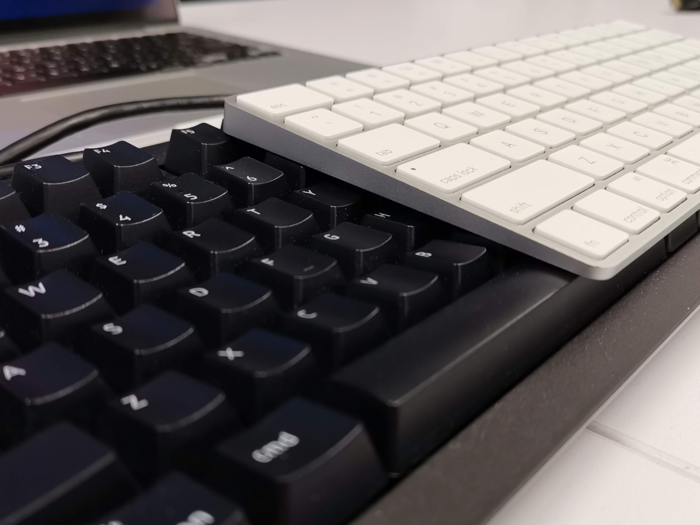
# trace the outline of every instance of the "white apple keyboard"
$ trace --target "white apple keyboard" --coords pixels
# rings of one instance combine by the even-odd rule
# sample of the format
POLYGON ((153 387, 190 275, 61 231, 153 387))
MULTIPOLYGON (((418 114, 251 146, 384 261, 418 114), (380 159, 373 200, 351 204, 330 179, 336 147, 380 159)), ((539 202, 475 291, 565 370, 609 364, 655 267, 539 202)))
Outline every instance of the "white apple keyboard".
POLYGON ((223 128, 228 134, 565 269, 593 279, 609 279, 679 227, 696 229, 700 200, 700 41, 626 22, 614 22, 465 50, 376 69, 369 69, 231 97, 227 100, 223 128))

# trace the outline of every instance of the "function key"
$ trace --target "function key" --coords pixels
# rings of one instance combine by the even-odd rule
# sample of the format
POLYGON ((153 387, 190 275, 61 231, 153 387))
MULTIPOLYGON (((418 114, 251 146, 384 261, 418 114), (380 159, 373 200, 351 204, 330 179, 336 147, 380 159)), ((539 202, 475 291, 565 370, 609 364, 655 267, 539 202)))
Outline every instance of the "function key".
POLYGON ((272 197, 283 197, 289 193, 289 185, 283 172, 254 159, 249 157, 244 157, 232 163, 214 167, 209 176, 211 180, 228 190, 236 206, 241 207, 252 206, 272 197))
POLYGON ((395 89, 408 88, 410 84, 409 80, 400 77, 378 69, 373 68, 347 73, 346 78, 371 88, 377 93, 379 93, 395 89))
POLYGON ((290 201, 298 206, 312 210, 322 230, 334 228, 342 222, 355 220, 359 210, 361 195, 356 191, 336 184, 325 182, 321 182, 304 189, 296 190, 292 195, 290 201))
POLYGON ((5 224, 9 223, 20 222, 30 218, 30 215, 16 190, 6 181, 0 179, 0 224, 5 224))
POLYGON ((317 91, 333 98, 336 103, 344 102, 358 98, 365 97, 371 98, 375 91, 369 87, 362 85, 340 76, 333 76, 307 82, 306 86, 317 91))
POLYGON ((162 180, 163 176, 155 159, 151 154, 124 141, 121 141, 103 148, 86 149, 83 156, 83 166, 89 171, 103 195, 109 196, 121 191, 145 192, 152 183, 162 180))
POLYGON ((236 96, 236 101, 242 108, 252 113, 267 119, 281 123, 285 117, 289 115, 323 107, 330 108, 335 99, 298 84, 289 85, 236 96))
POLYGON ((165 170, 176 175, 182 175, 186 173, 194 173, 207 176, 214 166, 231 162, 242 154, 239 142, 225 134, 223 131, 208 124, 203 123, 191 128, 172 131, 164 165, 165 170))

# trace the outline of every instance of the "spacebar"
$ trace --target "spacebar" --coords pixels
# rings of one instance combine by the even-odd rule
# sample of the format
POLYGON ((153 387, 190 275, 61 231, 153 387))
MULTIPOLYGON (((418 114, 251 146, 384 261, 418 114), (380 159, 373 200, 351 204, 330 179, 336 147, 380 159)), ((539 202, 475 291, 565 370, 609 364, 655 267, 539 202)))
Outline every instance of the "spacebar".
POLYGON ((363 420, 372 434, 385 463, 392 474, 403 473, 453 433, 483 411, 571 336, 570 327, 553 330, 562 311, 587 307, 572 301, 547 301, 574 281, 574 275, 534 262, 516 266, 462 298, 435 315, 342 370, 331 379, 325 400, 363 420), (552 315, 552 305, 556 302, 557 316, 552 315))

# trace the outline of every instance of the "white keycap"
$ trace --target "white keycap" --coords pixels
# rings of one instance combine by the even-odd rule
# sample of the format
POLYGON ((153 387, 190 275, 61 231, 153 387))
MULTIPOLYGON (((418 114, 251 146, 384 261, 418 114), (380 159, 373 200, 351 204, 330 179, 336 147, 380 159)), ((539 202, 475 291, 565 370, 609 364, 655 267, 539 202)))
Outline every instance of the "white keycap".
POLYGON ((438 148, 440 144, 438 140, 396 123, 339 140, 338 145, 339 150, 353 154, 371 163, 386 166, 399 162, 428 151, 438 148))
POLYGON ((418 117, 406 120, 404 125, 417 131, 421 132, 439 140, 443 147, 459 142, 463 141, 477 134, 477 129, 474 127, 439 113, 429 113, 418 117))
POLYGON ((696 112, 700 112, 700 99, 690 96, 684 96, 678 98, 673 101, 673 104, 688 109, 692 110, 696 112))
POLYGON ((647 49, 647 45, 627 39, 623 37, 619 37, 608 40, 609 43, 617 46, 625 48, 632 52, 641 51, 647 49))
POLYGON ((642 31, 646 30, 646 27, 642 25, 622 20, 617 20, 610 23, 610 25, 613 25, 625 31, 626 32, 622 34, 627 34, 638 31, 642 31))
POLYGON ((579 28, 579 31, 587 32, 598 36, 604 39, 610 38, 616 36, 616 32, 605 29, 598 26, 587 26, 585 27, 579 28))
POLYGON ((438 101, 445 106, 453 105, 458 103, 470 101, 474 99, 474 94, 443 82, 435 81, 412 85, 410 90, 438 101))
POLYGON ((681 60, 663 53, 658 52, 654 50, 648 50, 638 53, 637 56, 665 64, 666 66, 670 66, 675 65, 683 61, 681 60))
POLYGON ((561 109, 556 109, 548 112, 539 114, 537 119, 554 125, 580 136, 586 135, 602 127, 602 122, 592 119, 583 116, 572 112, 561 109))
POLYGON ((637 55, 628 55, 630 56, 621 57, 620 60, 622 62, 628 63, 635 66, 641 67, 650 71, 657 71, 667 68, 666 64, 641 57, 637 55))
POLYGON ((525 62, 560 73, 570 71, 576 68, 576 64, 546 55, 529 58, 525 62))
POLYGON ((518 60, 522 58, 521 54, 517 53, 493 46, 486 46, 484 47, 470 49, 473 53, 485 56, 493 59, 500 63, 518 60))
POLYGON ((458 144, 427 155, 398 166, 396 173, 417 180, 439 191, 446 193, 453 193, 510 167, 509 161, 466 144, 458 144))
POLYGON ((695 47, 699 49, 700 49, 700 40, 694 39, 684 39, 686 40, 682 40, 682 43, 689 46, 695 47))
POLYGON ((470 144, 479 147, 506 159, 516 162, 522 162, 533 158, 543 153, 546 150, 541 146, 532 142, 523 139, 500 130, 497 130, 486 134, 478 136, 471 140, 470 144))
POLYGON ((683 38, 682 35, 680 35, 656 29, 650 29, 639 33, 639 36, 652 39, 661 44, 668 43, 684 39, 683 38))
POLYGON ((337 104, 332 107, 332 111, 358 122, 362 124, 366 130, 372 129, 392 123, 404 121, 404 114, 401 112, 369 99, 364 98, 343 103, 337 104))
POLYGON ((575 30, 566 30, 559 33, 565 36, 569 36, 585 43, 598 41, 602 37, 581 31, 575 30))
POLYGON ((588 89, 592 92, 598 92, 612 87, 612 83, 608 81, 577 71, 566 73, 559 76, 560 79, 577 85, 588 89))
POLYGON ((423 82, 441 79, 443 75, 436 70, 421 66, 415 63, 405 62, 406 63, 395 64, 395 65, 383 67, 382 70, 389 73, 405 79, 413 83, 423 82))
POLYGON ((692 60, 696 55, 692 53, 685 52, 667 45, 656 48, 654 51, 676 58, 682 62, 692 60))
POLYGON ((620 60, 613 60, 602 63, 601 66, 630 76, 634 78, 638 78, 646 75, 650 73, 650 70, 637 66, 624 62, 620 60))
POLYGON ((593 179, 578 173, 545 161, 540 160, 508 173, 463 194, 462 201, 484 210, 512 223, 523 224, 583 191, 593 185, 593 179))
POLYGON ((333 76, 307 82, 306 86, 325 95, 332 97, 336 103, 364 97, 372 97, 374 93, 373 89, 367 86, 362 85, 340 76, 333 76))
POLYGON ((581 141, 580 145, 584 147, 601 153, 626 163, 631 164, 636 162, 649 155, 648 149, 605 133, 599 133, 581 141))
POLYGON ((361 132, 363 129, 363 125, 336 113, 334 113, 326 109, 317 109, 311 111, 297 114, 286 117, 284 122, 286 127, 302 135, 317 141, 329 143, 334 143, 340 138, 361 132))
POLYGON ((692 131, 692 127, 662 115, 658 115, 653 113, 645 113, 632 119, 633 122, 657 131, 670 135, 675 138, 683 137, 692 131))
POLYGON ((651 76, 650 78, 654 79, 682 88, 687 91, 700 86, 700 82, 680 75, 671 73, 667 71, 662 71, 651 76))
POLYGON ((467 51, 462 51, 460 52, 452 53, 445 55, 445 58, 459 62, 467 65, 474 69, 488 67, 496 65, 498 61, 488 57, 467 51))
POLYGON ((608 129, 607 133, 616 136, 652 150, 657 150, 671 143, 672 137, 669 135, 652 130, 631 122, 623 122, 608 129))
POLYGON ((610 183, 607 187, 608 190, 652 208, 658 211, 666 213, 670 211, 686 200, 687 194, 684 192, 652 179, 635 173, 627 173, 610 183))
POLYGON ((623 120, 626 114, 621 111, 602 105, 590 100, 580 100, 567 105, 565 109, 599 121, 605 124, 611 124, 623 120))
POLYGON ((650 78, 644 78, 633 81, 632 85, 651 90, 669 97, 675 96, 684 92, 684 89, 678 87, 661 81, 650 78))
POLYGON ((414 62, 423 67, 436 70, 444 75, 452 75, 459 74, 471 71, 471 66, 440 56, 417 60, 414 62))
POLYGON ((492 81, 469 74, 462 74, 456 76, 444 78, 444 82, 472 93, 478 96, 483 96, 503 91, 504 87, 503 85, 492 81))
POLYGON ((566 47, 570 47, 580 45, 585 42, 581 40, 567 35, 563 35, 559 33, 551 33, 549 34, 541 35, 540 39, 541 38, 553 41, 562 45, 566 47))
MULTIPOLYGON (((686 62, 683 66, 683 67, 698 71, 700 71, 700 60, 692 60, 694 61, 686 62)), ((700 48, 698 48, 698 52, 700 52, 700 48)))
POLYGON ((473 103, 469 102, 445 108, 443 111, 444 114, 475 127, 482 133, 504 125, 510 122, 511 118, 507 115, 473 103))
POLYGON ((590 94, 592 90, 557 78, 551 78, 533 83, 538 87, 564 97, 569 101, 577 100, 590 94))
POLYGON ((696 98, 700 98, 700 90, 698 90, 691 92, 690 95, 696 98))
POLYGON ((583 215, 570 210, 564 210, 537 225, 535 229, 535 233, 590 257, 596 259, 603 259, 629 241, 629 235, 622 231, 583 215))
POLYGON ((700 49, 686 44, 681 42, 674 42, 676 43, 669 44, 666 48, 675 50, 690 54, 694 57, 700 56, 700 49))
POLYGON ((680 159, 685 160, 694 164, 700 165, 700 135, 695 135, 667 152, 668 154, 680 159))
POLYGON ((624 56, 631 53, 629 49, 625 47, 619 46, 613 44, 608 41, 599 41, 599 42, 588 44, 588 46, 599 51, 606 52, 618 57, 624 56))
POLYGON ((404 78, 399 77, 377 69, 371 68, 346 74, 347 78, 354 81, 372 88, 377 93, 395 89, 408 88, 411 83, 404 78))
POLYGON ((622 111, 628 115, 634 115, 648 108, 648 104, 609 91, 605 91, 590 97, 590 100, 618 110, 622 111))
POLYGON ((531 80, 523 75, 497 67, 476 70, 475 75, 492 81, 507 87, 516 87, 527 83, 531 80))
POLYGON ((661 44, 656 40, 646 37, 639 33, 635 34, 629 35, 626 38, 635 42, 641 43, 645 45, 649 48, 657 46, 661 44))
POLYGON ((700 113, 672 104, 666 104, 653 109, 654 112, 670 118, 690 125, 694 127, 700 127, 700 113))
POLYGON ((282 122, 286 116, 318 108, 329 107, 333 104, 333 98, 322 94, 298 84, 294 84, 245 94, 237 96, 236 100, 239 105, 246 110, 261 117, 278 122, 282 122))
POLYGON ((585 66, 592 65, 598 62, 597 60, 587 56, 572 52, 567 50, 563 50, 547 54, 549 57, 571 63, 577 66, 581 67, 585 66))
POLYGON ((635 171, 688 193, 696 193, 700 188, 700 167, 696 165, 673 157, 668 155, 661 155, 638 167, 635 171))
POLYGON ((532 80, 536 80, 550 77, 554 75, 554 71, 529 63, 522 61, 516 61, 510 63, 504 64, 502 68, 525 76, 532 80))
POLYGON ((512 124, 506 127, 506 131, 513 134, 539 144, 550 149, 558 147, 574 140, 576 135, 543 122, 532 119, 526 119, 526 120, 512 124))
POLYGON ((632 76, 601 66, 591 66, 581 70, 582 73, 587 74, 612 83, 612 84, 617 85, 632 80, 632 76))
POLYGON ((652 209, 609 191, 599 190, 588 195, 574 205, 573 210, 631 234, 639 234, 659 219, 660 215, 658 211, 652 209))
POLYGON ((544 50, 521 42, 511 41, 499 44, 495 47, 498 47, 519 54, 526 57, 538 55, 544 53, 544 50))
POLYGON ((515 118, 523 118, 534 115, 540 111, 540 107, 536 105, 521 100, 501 93, 485 97, 478 100, 478 104, 484 105, 515 118))
POLYGON ((615 58, 614 54, 608 52, 597 50, 586 45, 575 47, 570 49, 570 51, 592 58, 599 61, 609 60, 615 58))
POLYGON ((540 48, 545 51, 555 51, 560 50, 565 48, 565 46, 556 42, 549 40, 544 39, 537 37, 530 37, 519 40, 521 42, 525 44, 540 48))
POLYGON ((650 105, 655 105, 667 100, 666 96, 662 94, 630 84, 624 84, 624 85, 616 87, 612 90, 613 92, 650 105))
POLYGON ((435 100, 405 89, 382 93, 374 96, 375 101, 397 110, 405 114, 406 118, 415 117, 433 111, 439 111, 441 108, 441 104, 435 100))
POLYGON ((552 93, 538 87, 530 85, 526 85, 508 90, 507 94, 528 102, 530 102, 539 106, 544 110, 551 109, 555 107, 560 106, 567 102, 566 97, 552 93))
POLYGON ((548 159, 550 162, 554 162, 565 167, 570 168, 600 180, 605 179, 620 171, 624 168, 624 164, 616 160, 586 149, 576 145, 572 145, 560 151, 551 154, 548 159))

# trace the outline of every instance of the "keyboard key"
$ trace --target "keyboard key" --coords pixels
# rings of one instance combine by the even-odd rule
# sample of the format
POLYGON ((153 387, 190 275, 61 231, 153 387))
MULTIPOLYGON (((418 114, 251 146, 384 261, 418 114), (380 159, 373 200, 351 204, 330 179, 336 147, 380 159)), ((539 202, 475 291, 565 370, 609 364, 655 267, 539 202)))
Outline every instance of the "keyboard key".
POLYGON ((459 103, 474 100, 474 94, 454 86, 442 82, 434 81, 411 86, 410 90, 425 96, 435 99, 445 107, 459 103))
POLYGON ((8 181, 0 180, 0 225, 10 223, 21 222, 30 218, 30 215, 15 189, 10 185, 8 181))
POLYGON ((668 135, 658 132, 652 130, 631 122, 624 122, 608 129, 608 133, 653 150, 657 150, 671 143, 672 137, 668 135))
POLYGON ((397 169, 397 174, 414 179, 439 191, 447 193, 453 193, 510 167, 510 161, 465 144, 457 144, 401 165, 397 169))
POLYGON ((285 197, 289 192, 289 185, 285 174, 280 170, 249 157, 244 157, 232 163, 214 167, 210 174, 210 180, 227 189, 237 207, 252 206, 272 197, 285 197))
POLYGON ((653 79, 670 84, 677 87, 681 88, 686 91, 700 86, 700 81, 666 71, 662 71, 651 76, 651 79, 653 79))
POLYGON ((205 280, 223 271, 233 271, 248 259, 261 255, 262 251, 254 236, 219 219, 211 219, 192 228, 173 233, 170 242, 170 247, 174 253, 185 261, 198 280, 205 280))
POLYGON ((94 181, 88 172, 80 165, 72 162, 61 156, 51 156, 25 163, 15 164, 12 180, 12 185, 24 202, 31 215, 38 215, 49 212, 65 216, 76 221, 81 203, 102 199, 94 181))
POLYGON ((668 154, 672 156, 692 163, 700 166, 700 151, 697 146, 700 142, 700 138, 698 136, 694 136, 669 150, 668 154))
POLYGON ((667 67, 672 66, 679 63, 684 60, 672 56, 667 53, 660 52, 656 50, 649 50, 638 53, 637 56, 665 64, 667 67))
POLYGON ((435 70, 444 75, 453 75, 471 71, 471 67, 465 64, 439 56, 417 60, 414 63, 423 67, 435 70))
POLYGON ((497 60, 488 57, 484 55, 477 54, 470 51, 455 52, 457 53, 446 54, 445 58, 456 61, 469 66, 474 69, 492 66, 498 64, 497 60))
POLYGON ((433 111, 439 111, 441 107, 440 102, 411 91, 404 90, 399 90, 391 91, 375 95, 374 100, 385 105, 393 108, 403 113, 406 118, 411 118, 433 111))
POLYGON ((630 50, 623 46, 618 46, 608 41, 601 41, 597 42, 588 44, 588 47, 594 49, 612 54, 617 57, 623 56, 629 54, 630 54, 630 50))
POLYGON ((6 362, 11 360, 19 356, 19 350, 15 344, 4 329, 0 328, 0 363, 6 362))
POLYGON ((666 64, 653 60, 635 55, 630 55, 620 58, 620 62, 628 63, 632 65, 646 69, 653 72, 661 70, 667 68, 666 64))
POLYGON ((539 67, 544 68, 555 73, 562 73, 573 70, 577 67, 570 62, 558 59, 548 55, 543 55, 527 59, 526 63, 539 67))
POLYGON ((668 212, 686 200, 687 196, 685 192, 670 187, 657 181, 651 179, 634 173, 627 173, 609 184, 607 189, 617 194, 631 199, 661 212, 668 212))
POLYGON ((443 109, 443 114, 451 117, 477 128, 480 133, 482 133, 504 125, 510 122, 511 118, 507 115, 473 103, 465 103, 443 109))
POLYGON ((651 105, 659 104, 667 99, 665 95, 630 84, 627 84, 617 87, 612 90, 614 93, 651 105))
POLYGON ((638 78, 646 75, 650 73, 650 70, 618 60, 609 61, 602 64, 606 69, 610 69, 614 71, 628 75, 634 78, 638 78))
POLYGON ((30 348, 50 340, 70 343, 74 334, 80 327, 113 317, 113 313, 101 292, 65 270, 59 270, 41 279, 18 286, 6 288, 5 294, 8 301, 7 316, 7 329, 13 340, 23 347, 30 348))
POLYGON ((402 259, 402 264, 415 269, 438 274, 443 282, 451 298, 454 299, 470 291, 491 278, 493 274, 493 261, 486 248, 448 241, 440 240, 434 240, 407 255, 402 259))
POLYGON ((312 212, 276 198, 271 198, 252 207, 238 209, 234 217, 234 222, 242 228, 254 234, 265 252, 280 248, 286 244, 302 242, 318 231, 318 225, 312 212))
POLYGON ((654 113, 656 113, 695 127, 700 126, 700 113, 672 104, 666 104, 653 109, 654 113))
POLYGON ((605 91, 592 96, 589 100, 622 111, 628 115, 636 114, 644 110, 649 106, 645 103, 609 91, 605 91))
POLYGON ((96 203, 82 204, 79 225, 87 231, 102 253, 111 253, 128 248, 141 241, 148 241, 160 244, 166 240, 171 230, 168 222, 162 210, 140 197, 130 192, 122 192, 96 203))
POLYGON ((203 374, 216 385, 226 392, 230 403, 248 420, 256 419, 285 402, 300 390, 318 379, 320 370, 308 344, 298 340, 276 334, 262 329, 254 328, 220 349, 205 356, 203 374))
POLYGON ((104 510, 119 504, 134 493, 135 485, 114 452, 87 434, 66 423, 61 423, 18 446, 0 458, 0 492, 3 496, 0 500, 0 523, 23 525, 46 523, 54 525, 67 525, 85 522, 104 510))
POLYGON ((523 224, 565 201, 593 185, 593 179, 557 165, 541 160, 509 173, 463 194, 461 200, 516 224, 523 224))
POLYGON ((192 451, 210 443, 213 437, 223 437, 227 430, 234 428, 235 417, 222 392, 177 372, 167 371, 145 385, 118 398, 106 407, 103 430, 133 472, 142 480, 150 480, 168 470, 176 460, 176 456, 186 451, 192 451))
POLYGON ((598 62, 596 59, 577 53, 572 52, 567 50, 552 52, 548 56, 552 58, 573 64, 579 67, 587 66, 594 64, 598 62))
POLYGON ((506 131, 513 134, 534 142, 550 149, 558 147, 574 140, 575 134, 560 129, 543 122, 532 119, 528 119, 510 125, 506 127, 506 131))
POLYGON ((498 130, 487 134, 478 136, 471 141, 471 145, 476 146, 490 152, 515 162, 522 162, 533 158, 545 152, 544 147, 505 132, 498 130))
POLYGON ((539 112, 540 107, 535 105, 504 94, 496 94, 479 99, 478 103, 484 105, 508 115, 515 119, 524 118, 534 115, 539 112))
POLYGON ((332 76, 324 78, 310 81, 306 83, 307 87, 333 98, 336 103, 345 102, 359 98, 371 98, 374 93, 373 89, 348 79, 341 76, 332 76))
POLYGON ((255 522, 267 525, 279 524, 294 525, 318 525, 341 522, 360 509, 386 483, 385 475, 372 447, 369 437, 360 423, 349 417, 310 401, 296 399, 285 404, 256 425, 217 446, 217 458, 212 466, 220 472, 228 493, 244 504, 246 511, 255 522), (309 500, 316 503, 308 506, 309 500))
POLYGON ((612 87, 613 84, 607 80, 578 71, 571 71, 573 72, 565 73, 559 76, 559 79, 576 85, 587 89, 593 92, 597 92, 612 87))
POLYGON ((268 286, 274 291, 279 301, 287 308, 295 308, 322 292, 340 284, 343 280, 341 271, 337 261, 325 255, 296 246, 290 245, 274 252, 269 256, 252 260, 248 263, 245 274, 248 278, 268 286))
MULTIPOLYGON (((239 105, 252 113, 264 118, 281 123, 286 116, 323 107, 328 108, 333 104, 334 99, 298 84, 293 84, 236 96, 236 101, 239 105)), ((351 75, 347 76, 352 79, 351 75)))
MULTIPOLYGON (((535 82, 534 86, 561 96, 566 98, 567 101, 572 101, 581 98, 590 94, 592 90, 557 78, 551 78, 535 82)), ((527 86, 522 87, 526 88, 527 86)))
POLYGON ((401 125, 395 124, 390 125, 347 138, 341 139, 338 143, 338 150, 353 154, 368 162, 382 166, 388 166, 439 147, 440 143, 438 140, 401 125))
POLYGON ((0 254, 5 267, 13 280, 17 282, 26 282, 59 269, 66 269, 80 275, 86 275, 91 260, 97 255, 97 250, 87 233, 62 216, 44 214, 24 222, 0 227, 0 254))
POLYGON ((567 105, 565 108, 570 111, 601 122, 605 124, 612 124, 621 121, 626 117, 625 113, 619 110, 605 106, 590 100, 582 100, 567 105))
POLYGON ((608 156, 621 161, 627 164, 632 164, 649 155, 649 149, 639 146, 605 133, 599 133, 580 142, 580 145, 608 156))
POLYGON ((478 130, 474 127, 458 121, 440 113, 430 113, 406 121, 405 126, 437 139, 439 140, 442 147, 461 142, 475 135, 478 130))
POLYGON ((672 97, 681 94, 685 90, 674 85, 651 78, 648 77, 633 81, 632 85, 651 90, 669 97, 672 97))
POLYGON ((638 167, 636 172, 654 179, 678 189, 682 190, 688 193, 696 193, 700 188, 700 167, 668 155, 661 155, 638 167))
POLYGON ((363 125, 330 110, 324 108, 293 115, 286 117, 284 123, 287 128, 301 135, 313 140, 328 144, 334 144, 340 138, 358 133, 363 130, 363 125))
POLYGON ((677 139, 686 135, 692 131, 692 127, 667 117, 652 113, 645 113, 632 119, 632 121, 643 126, 672 136, 672 137, 677 139))
POLYGON ((582 40, 566 35, 559 33, 549 33, 541 36, 541 38, 558 43, 564 46, 569 47, 582 44, 583 42, 582 40))
POLYGON ((660 215, 657 211, 634 202, 609 191, 600 190, 590 194, 577 202, 572 209, 577 212, 602 222, 631 234, 639 234, 659 219, 660 215))
POLYGON ((508 88, 516 87, 527 83, 531 80, 527 76, 497 67, 489 68, 478 70, 474 73, 475 75, 492 81, 508 88))
POLYGON ((408 80, 412 83, 416 83, 437 80, 439 80, 443 77, 441 73, 433 69, 424 67, 415 63, 407 62, 389 66, 383 67, 382 70, 391 74, 408 80))
POLYGON ((228 191, 224 188, 212 183, 193 173, 188 173, 177 178, 164 182, 154 183, 151 187, 151 201, 162 209, 173 228, 177 230, 196 225, 223 213, 231 208, 231 203, 228 191))
POLYGON ((520 42, 515 41, 511 41, 500 44, 497 44, 496 47, 504 49, 521 55, 525 57, 539 55, 544 53, 543 49, 520 42))
POLYGON ((616 85, 632 80, 632 76, 620 72, 603 66, 591 66, 580 71, 584 74, 587 74, 611 83, 611 84, 616 85))
POLYGON ((498 47, 492 46, 483 46, 485 47, 475 48, 471 50, 474 53, 481 55, 486 56, 495 60, 499 63, 509 62, 517 60, 523 57, 521 54, 498 47))
POLYGON ((168 172, 178 175, 183 175, 187 173, 195 173, 206 177, 214 166, 229 163, 243 155, 243 149, 237 141, 220 130, 208 124, 204 123, 187 129, 177 129, 172 131, 165 160, 165 168, 168 172))
POLYGON ((648 48, 648 46, 639 42, 636 42, 632 40, 620 37, 621 38, 615 38, 608 40, 609 43, 626 49, 633 52, 637 51, 641 51, 648 48))
POLYGON ((163 179, 162 173, 154 157, 150 154, 124 141, 120 141, 104 148, 86 149, 83 155, 83 165, 90 173, 103 196, 110 196, 121 191, 143 192, 147 191, 152 183, 163 179))
POLYGON ((559 33, 559 34, 570 37, 585 43, 601 40, 601 37, 596 34, 590 33, 584 30, 566 30, 559 33))
POLYGON ((531 37, 522 39, 518 41, 527 45, 536 47, 541 49, 545 51, 555 51, 559 50, 564 49, 565 46, 555 41, 538 37, 531 37))
POLYGON ((375 230, 382 231, 391 235, 394 243, 400 251, 410 251, 418 244, 423 243, 423 238, 428 236, 430 227, 427 220, 422 216, 407 208, 400 208, 382 207, 371 213, 365 214, 362 219, 361 224, 375 230))
POLYGON ((448 84, 472 93, 478 96, 483 96, 503 91, 504 87, 503 84, 477 76, 470 74, 463 74, 445 78, 444 82, 448 84))
POLYGON ((404 113, 369 99, 362 98, 348 102, 337 104, 332 107, 332 111, 362 124, 365 130, 370 130, 393 123, 402 123, 405 117, 404 113))
POLYGON ((698 112, 700 112, 700 99, 695 97, 687 96, 676 98, 673 102, 675 105, 698 112))
POLYGON ((203 349, 202 343, 191 324, 151 305, 144 305, 113 321, 94 324, 78 341, 77 350, 79 354, 96 365, 104 377, 114 389, 120 392, 139 385, 163 371, 169 368, 180 366, 189 358, 200 353, 203 349))
POLYGON ((104 292, 107 298, 117 312, 123 313, 145 303, 164 301, 173 289, 186 286, 194 282, 192 275, 183 260, 149 243, 143 242, 110 256, 103 256, 95 260, 92 275, 92 282, 104 292))
POLYGON ((267 151, 264 156, 264 163, 274 168, 283 172, 291 189, 299 189, 307 186, 310 175, 309 171, 306 167, 302 165, 279 156, 267 151))
POLYGON ((624 163, 594 152, 576 145, 574 145, 554 153, 548 157, 548 160, 565 167, 573 169, 599 180, 603 180, 620 171, 624 168, 624 163))
POLYGON ((567 102, 567 98, 550 92, 531 85, 528 85, 508 90, 507 94, 511 96, 539 106, 543 110, 547 110, 562 105, 567 102))
POLYGON ((355 72, 349 73, 346 76, 348 79, 369 87, 373 89, 375 93, 379 93, 395 89, 407 88, 410 84, 409 80, 381 70, 371 68, 355 72))
POLYGON ((557 109, 549 112, 539 114, 536 119, 549 123, 573 133, 578 136, 586 135, 602 127, 602 123, 598 121, 561 109, 557 109))
POLYGON ((587 57, 592 58, 598 61, 610 60, 616 57, 615 55, 606 51, 601 50, 585 45, 570 48, 571 52, 583 55, 587 57))
POLYGON ((343 222, 356 219, 361 201, 361 197, 359 193, 349 187, 341 186, 337 184, 325 182, 320 182, 306 189, 295 190, 289 200, 294 204, 312 211, 320 227, 324 231, 333 228, 343 222))
POLYGON ((391 234, 347 222, 340 225, 324 234, 315 235, 312 239, 312 248, 337 260, 343 271, 348 278, 353 278, 371 271, 386 262, 392 262, 397 256, 397 248, 391 234))
POLYGON ((629 234, 583 215, 574 212, 570 210, 564 210, 537 225, 535 229, 535 233, 595 259, 603 259, 613 252, 629 240, 629 234))

